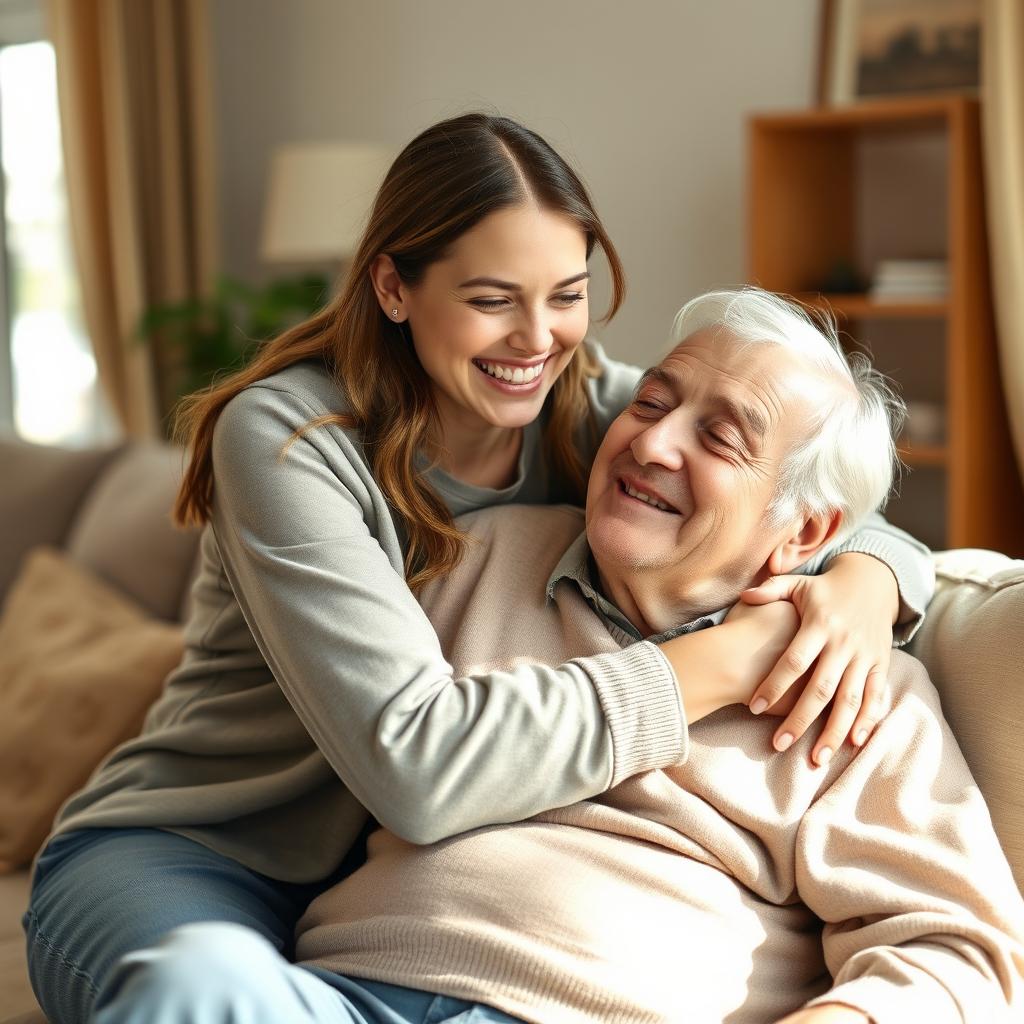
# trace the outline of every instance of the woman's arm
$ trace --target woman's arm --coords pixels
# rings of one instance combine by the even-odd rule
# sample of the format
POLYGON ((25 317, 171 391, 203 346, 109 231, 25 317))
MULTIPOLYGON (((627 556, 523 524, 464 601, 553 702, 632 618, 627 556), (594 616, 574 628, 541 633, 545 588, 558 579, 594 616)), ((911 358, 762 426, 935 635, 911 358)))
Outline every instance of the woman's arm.
POLYGON ((335 426, 311 430, 280 455, 292 432, 323 412, 291 392, 261 385, 241 393, 223 411, 215 433, 213 526, 230 584, 262 654, 298 717, 339 777, 380 822, 412 842, 430 842, 480 825, 514 820, 598 794, 632 774, 681 761, 686 754, 686 727, 676 677, 657 648, 647 643, 553 667, 526 665, 477 677, 453 678, 434 631, 403 579, 401 546, 389 509, 351 437, 335 426))
MULTIPOLYGON (((927 605, 935 592, 935 575, 930 549, 911 535, 888 522, 880 513, 872 513, 850 537, 829 553, 825 562, 826 571, 830 571, 846 554, 859 553, 878 561, 888 568, 895 580, 897 588, 898 612, 894 622, 892 643, 898 647, 905 646, 913 637, 923 620, 927 605)), ((862 564, 871 565, 865 558, 862 564)))

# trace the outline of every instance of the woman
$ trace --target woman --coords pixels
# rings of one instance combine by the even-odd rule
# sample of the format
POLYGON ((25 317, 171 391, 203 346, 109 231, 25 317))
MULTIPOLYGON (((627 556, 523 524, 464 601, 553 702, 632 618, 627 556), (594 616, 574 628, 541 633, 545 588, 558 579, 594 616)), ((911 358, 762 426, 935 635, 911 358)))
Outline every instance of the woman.
MULTIPOLYGON (((505 502, 582 501, 589 463, 603 430, 628 401, 638 373, 580 347, 588 326, 587 258, 600 245, 611 267, 613 315, 624 295, 621 265, 580 181, 543 139, 507 119, 471 114, 432 126, 402 151, 382 186, 343 291, 324 311, 267 345, 247 369, 190 400, 181 419, 193 453, 176 508, 180 521, 207 523, 185 655, 137 739, 117 750, 61 814, 54 836, 38 862, 27 926, 32 983, 53 1022, 120 1018, 110 970, 124 953, 149 947, 174 927, 201 920, 227 920, 254 930, 287 953, 298 913, 339 873, 370 813, 403 838, 424 843, 485 824, 520 819, 603 791, 632 774, 680 759, 687 720, 700 717, 700 680, 730 662, 728 626, 556 667, 522 666, 514 672, 455 680, 412 593, 456 564, 462 543, 451 518, 470 509, 505 502), (509 784, 509 765, 531 765, 509 784)), ((826 606, 856 640, 827 648, 834 664, 882 664, 898 602, 893 573, 874 557, 847 553, 809 591, 802 645, 826 606), (852 595, 835 611, 835 593, 852 595)), ((914 575, 925 561, 915 547, 881 527, 849 548, 876 553, 900 569, 907 605, 919 610, 929 595, 914 575)), ((787 643, 771 621, 764 626, 780 655, 787 643)), ((768 669, 747 670, 751 691, 768 669)), ((854 721, 830 722, 844 739, 854 721)), ((872 724, 866 705, 856 728, 872 724)))

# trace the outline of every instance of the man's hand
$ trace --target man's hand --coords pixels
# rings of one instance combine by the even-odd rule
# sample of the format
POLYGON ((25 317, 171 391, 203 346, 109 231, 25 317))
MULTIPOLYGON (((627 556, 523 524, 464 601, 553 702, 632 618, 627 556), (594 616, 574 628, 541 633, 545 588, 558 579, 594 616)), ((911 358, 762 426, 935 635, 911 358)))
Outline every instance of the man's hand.
POLYGON ((776 1024, 871 1024, 871 1018, 860 1011, 839 1003, 823 1004, 810 1008, 802 1009, 779 1020, 776 1024))
POLYGON ((749 700, 755 715, 775 705, 813 665, 813 675, 775 735, 775 748, 783 751, 798 739, 835 697, 826 728, 815 744, 811 759, 822 766, 848 737, 857 746, 863 746, 880 717, 892 645, 892 627, 899 609, 898 587, 890 568, 870 555, 846 552, 834 559, 828 571, 818 576, 778 576, 741 595, 742 602, 761 605, 781 600, 793 602, 800 614, 801 626, 792 643, 749 700))

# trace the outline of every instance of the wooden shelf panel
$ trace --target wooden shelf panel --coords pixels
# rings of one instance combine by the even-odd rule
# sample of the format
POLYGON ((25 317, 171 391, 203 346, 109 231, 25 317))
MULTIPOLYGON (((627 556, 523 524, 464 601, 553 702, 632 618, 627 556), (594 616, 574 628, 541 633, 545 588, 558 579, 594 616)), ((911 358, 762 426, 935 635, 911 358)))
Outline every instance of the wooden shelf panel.
POLYGON ((937 319, 946 317, 949 312, 950 304, 948 299, 893 301, 877 301, 864 294, 834 294, 798 293, 795 297, 801 302, 816 309, 820 309, 845 319, 937 319))
POLYGON ((820 107, 806 110, 758 114, 751 119, 755 125, 777 130, 819 132, 823 129, 884 130, 889 128, 901 131, 916 128, 940 128, 976 99, 959 94, 868 101, 837 107, 820 107))
POLYGON ((909 467, 942 467, 947 464, 949 456, 948 446, 942 445, 914 445, 902 439, 898 445, 899 456, 909 467))

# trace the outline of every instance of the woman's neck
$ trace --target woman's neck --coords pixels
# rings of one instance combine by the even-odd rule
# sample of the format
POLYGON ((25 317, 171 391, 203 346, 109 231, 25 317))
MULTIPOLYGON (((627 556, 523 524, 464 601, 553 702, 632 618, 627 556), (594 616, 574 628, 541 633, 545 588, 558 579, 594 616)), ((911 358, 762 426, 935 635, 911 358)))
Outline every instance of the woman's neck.
POLYGON ((496 428, 470 433, 449 431, 436 447, 433 453, 438 465, 451 476, 463 482, 476 486, 500 489, 511 485, 516 479, 523 434, 520 428, 496 428))
POLYGON ((497 427, 484 423, 472 416, 461 415, 462 410, 444 409, 440 408, 438 437, 429 454, 443 470, 456 479, 472 485, 500 489, 511 485, 516 479, 523 436, 522 428, 497 427))

